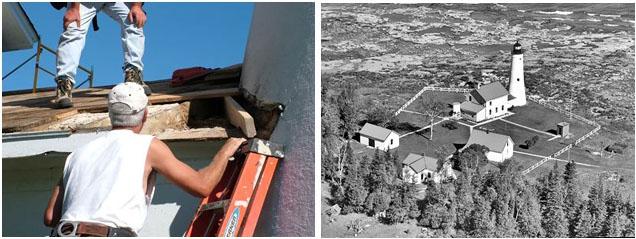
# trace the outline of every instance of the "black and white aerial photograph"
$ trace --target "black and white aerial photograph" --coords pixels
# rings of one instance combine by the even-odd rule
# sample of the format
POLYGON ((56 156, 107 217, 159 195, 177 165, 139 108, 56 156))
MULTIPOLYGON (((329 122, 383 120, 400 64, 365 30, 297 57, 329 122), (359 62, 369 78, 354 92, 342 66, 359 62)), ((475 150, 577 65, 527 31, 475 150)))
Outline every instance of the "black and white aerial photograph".
POLYGON ((321 8, 321 226, 321 237, 634 237, 635 165, 634 142, 635 26, 634 3, 622 4, 380 4, 322 3, 321 8))

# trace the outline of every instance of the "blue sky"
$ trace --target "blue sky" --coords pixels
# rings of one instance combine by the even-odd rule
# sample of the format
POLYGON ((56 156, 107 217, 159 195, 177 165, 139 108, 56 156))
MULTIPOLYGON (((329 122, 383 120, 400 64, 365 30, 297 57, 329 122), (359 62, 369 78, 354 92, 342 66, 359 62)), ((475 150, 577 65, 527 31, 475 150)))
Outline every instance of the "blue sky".
MULTIPOLYGON (((144 7, 149 18, 144 28, 145 36, 144 77, 146 81, 169 79, 175 69, 197 66, 210 67, 222 67, 242 62, 246 45, 253 9, 253 3, 146 3, 144 7)), ((88 67, 93 66, 95 70, 95 86, 115 84, 123 81, 123 74, 121 69, 123 62, 123 54, 121 45, 119 25, 104 13, 98 13, 100 30, 96 32, 91 29, 88 33, 86 44, 82 54, 81 65, 88 67)), ((45 45, 55 49, 62 29, 62 18, 65 10, 56 11, 49 3, 21 3, 29 16, 45 45)), ((2 91, 24 89, 30 89, 33 83, 34 59, 2 82, 2 91)), ((35 53, 35 49, 2 53, 2 76, 35 53)), ((55 71, 55 56, 47 53, 42 55, 41 65, 50 71, 55 71)), ((41 71, 38 87, 54 86, 53 77, 41 71)), ((78 69, 77 84, 86 79, 86 75, 78 69)))

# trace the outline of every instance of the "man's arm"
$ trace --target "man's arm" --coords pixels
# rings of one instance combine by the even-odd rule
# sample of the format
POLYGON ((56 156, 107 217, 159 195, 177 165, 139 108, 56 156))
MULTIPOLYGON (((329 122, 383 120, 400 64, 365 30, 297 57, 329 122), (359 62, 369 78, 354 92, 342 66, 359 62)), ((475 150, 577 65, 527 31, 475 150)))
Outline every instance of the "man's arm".
POLYGON ((131 4, 130 11, 128 15, 129 20, 130 22, 135 24, 138 28, 142 28, 144 26, 147 19, 146 15, 142 8, 142 3, 140 2, 136 2, 131 4))
POLYGON ((150 146, 148 157, 152 169, 156 170, 167 178, 168 180, 177 185, 192 195, 202 198, 208 196, 219 181, 225 170, 228 160, 246 139, 239 138, 229 138, 226 142, 213 158, 212 162, 207 166, 197 171, 176 158, 166 144, 159 140, 154 138, 150 146))
POLYGON ((62 181, 61 177, 56 185, 53 189, 51 196, 48 202, 47 208, 45 209, 44 216, 44 224, 49 227, 57 226, 61 217, 62 204, 64 191, 62 185, 62 181))

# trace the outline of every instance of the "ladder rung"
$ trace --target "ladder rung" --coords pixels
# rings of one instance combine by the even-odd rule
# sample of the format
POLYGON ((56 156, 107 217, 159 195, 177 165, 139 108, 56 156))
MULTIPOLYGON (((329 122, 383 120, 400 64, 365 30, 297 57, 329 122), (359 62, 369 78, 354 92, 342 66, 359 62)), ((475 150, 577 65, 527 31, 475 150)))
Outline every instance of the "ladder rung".
POLYGON ((200 206, 200 210, 198 211, 202 212, 212 210, 216 210, 221 209, 224 211, 226 210, 230 200, 228 199, 224 200, 221 200, 205 204, 200 206))

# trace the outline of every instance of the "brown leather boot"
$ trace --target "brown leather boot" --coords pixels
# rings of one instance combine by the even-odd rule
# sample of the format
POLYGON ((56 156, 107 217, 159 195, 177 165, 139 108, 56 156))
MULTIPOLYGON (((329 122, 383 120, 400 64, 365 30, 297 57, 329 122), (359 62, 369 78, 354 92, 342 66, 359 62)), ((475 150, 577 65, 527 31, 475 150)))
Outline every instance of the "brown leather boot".
POLYGON ((56 91, 56 97, 55 102, 57 107, 60 108, 69 108, 73 106, 72 99, 72 94, 73 84, 71 80, 70 80, 68 76, 58 76, 55 80, 57 84, 56 91))
POLYGON ((142 86, 144 90, 145 95, 148 96, 152 94, 152 92, 150 88, 143 80, 143 72, 133 65, 129 64, 127 64, 124 68, 125 75, 125 79, 124 82, 133 82, 138 84, 142 86))

